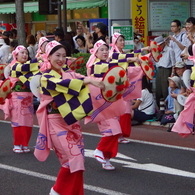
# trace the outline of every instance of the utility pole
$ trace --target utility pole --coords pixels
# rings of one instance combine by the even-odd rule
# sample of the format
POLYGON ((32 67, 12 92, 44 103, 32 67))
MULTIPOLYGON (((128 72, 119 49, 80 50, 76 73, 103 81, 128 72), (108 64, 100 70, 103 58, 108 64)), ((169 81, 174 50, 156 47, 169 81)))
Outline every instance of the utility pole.
POLYGON ((60 28, 62 28, 62 23, 61 10, 61 0, 58 0, 57 5, 58 3, 58 28, 62 29, 60 28))
POLYGON ((63 26, 64 32, 66 35, 67 31, 67 1, 65 0, 63 0, 63 16, 64 14, 63 19, 64 19, 63 26))
POLYGON ((25 27, 24 12, 24 4, 23 0, 15 0, 16 10, 16 20, 17 30, 18 38, 18 42, 20 45, 24 45, 25 47, 26 43, 26 34, 25 27))

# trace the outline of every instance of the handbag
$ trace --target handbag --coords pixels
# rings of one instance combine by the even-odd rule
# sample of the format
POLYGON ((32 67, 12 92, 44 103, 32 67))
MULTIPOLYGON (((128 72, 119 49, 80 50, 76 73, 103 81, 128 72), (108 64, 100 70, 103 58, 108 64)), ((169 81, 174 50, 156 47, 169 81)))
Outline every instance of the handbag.
POLYGON ((175 122, 174 113, 170 113, 168 114, 164 114, 161 119, 161 125, 166 125, 168 123, 174 123, 175 122))

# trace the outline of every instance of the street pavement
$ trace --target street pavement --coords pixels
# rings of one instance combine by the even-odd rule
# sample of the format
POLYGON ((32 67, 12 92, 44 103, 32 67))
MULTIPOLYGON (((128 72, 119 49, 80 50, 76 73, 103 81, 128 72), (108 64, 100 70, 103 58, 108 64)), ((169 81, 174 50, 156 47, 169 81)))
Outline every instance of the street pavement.
MULTIPOLYGON (((116 171, 107 171, 102 169, 100 164, 93 158, 93 152, 100 138, 99 132, 96 124, 90 124, 84 125, 81 120, 83 131, 85 146, 85 164, 86 170, 84 173, 85 195, 100 195, 98 194, 122 195, 191 195, 195 194, 195 171, 194 160, 195 156, 194 151, 194 135, 182 139, 178 134, 166 132, 166 128, 158 126, 141 125, 132 127, 132 133, 130 138, 131 142, 128 144, 119 144, 119 152, 116 158, 112 159, 112 164, 116 167, 116 171)), ((35 124, 30 142, 31 153, 25 154, 16 154, 12 152, 12 144, 13 140, 12 135, 12 131, 9 120, 3 121, 3 116, 0 112, 0 147, 0 195, 48 195, 50 189, 54 183, 60 167, 57 157, 52 150, 46 162, 41 162, 37 161, 33 154, 34 147, 38 130, 37 122, 35 117, 35 124)))

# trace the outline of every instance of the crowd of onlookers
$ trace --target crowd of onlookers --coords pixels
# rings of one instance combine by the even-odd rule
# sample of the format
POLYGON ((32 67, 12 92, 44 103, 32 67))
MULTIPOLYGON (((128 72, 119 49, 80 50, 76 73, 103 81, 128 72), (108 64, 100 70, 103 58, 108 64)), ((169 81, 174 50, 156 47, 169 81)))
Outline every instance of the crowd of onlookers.
MULTIPOLYGON (((195 17, 189 17, 186 21, 184 27, 179 20, 174 20, 170 22, 170 27, 172 34, 166 37, 160 36, 155 38, 154 41, 161 47, 162 51, 162 56, 158 62, 153 62, 156 68, 156 72, 154 85, 155 91, 153 92, 156 105, 156 111, 155 118, 163 125, 170 123, 174 123, 177 119, 179 115, 184 108, 185 102, 190 93, 192 92, 190 88, 192 81, 190 81, 190 73, 194 65, 193 58, 193 47, 195 35, 195 17)), ((172 125, 166 130, 171 132, 172 125)))

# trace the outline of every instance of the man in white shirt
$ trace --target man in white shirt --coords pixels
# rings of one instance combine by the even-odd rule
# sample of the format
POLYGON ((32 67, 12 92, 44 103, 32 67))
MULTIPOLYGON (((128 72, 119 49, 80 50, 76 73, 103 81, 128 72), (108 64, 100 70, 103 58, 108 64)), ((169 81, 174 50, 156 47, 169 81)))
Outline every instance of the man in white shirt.
POLYGON ((170 44, 169 46, 174 50, 175 54, 176 62, 178 62, 182 61, 182 58, 180 56, 182 52, 185 48, 184 41, 184 35, 185 33, 181 31, 181 22, 178 20, 173 20, 171 23, 171 31, 174 33, 172 37, 171 35, 169 36, 170 40, 170 44))
POLYGON ((6 62, 8 59, 10 52, 10 46, 8 46, 5 42, 3 38, 0 38, 0 63, 2 64, 6 64, 6 62))
POLYGON ((192 68, 190 67, 194 66, 194 62, 190 60, 188 60, 189 55, 188 50, 189 47, 194 44, 195 40, 195 18, 193 17, 189 17, 186 21, 185 28, 186 26, 186 32, 183 37, 184 39, 184 44, 186 48, 185 49, 182 53, 181 56, 184 61, 185 59, 185 62, 187 69, 192 68))
POLYGON ((156 77, 156 92, 155 90, 156 100, 157 105, 160 109, 160 99, 165 100, 168 94, 168 77, 173 76, 174 72, 174 66, 176 62, 175 58, 175 54, 172 48, 167 45, 167 41, 161 36, 154 38, 154 42, 155 40, 158 46, 159 45, 162 49, 162 56, 159 61, 159 62, 156 63, 157 69, 158 69, 156 77))

